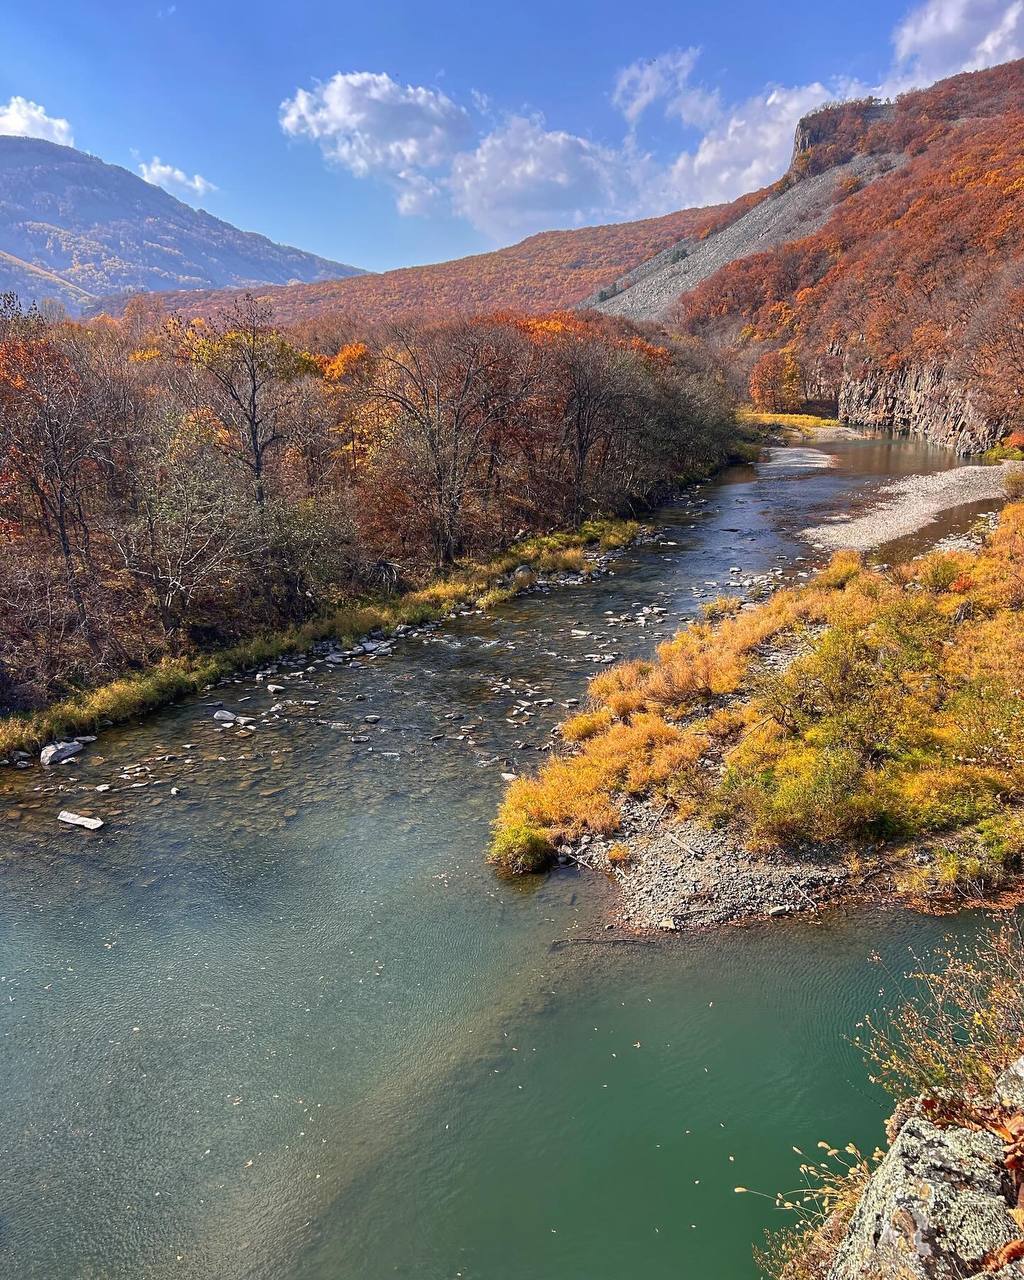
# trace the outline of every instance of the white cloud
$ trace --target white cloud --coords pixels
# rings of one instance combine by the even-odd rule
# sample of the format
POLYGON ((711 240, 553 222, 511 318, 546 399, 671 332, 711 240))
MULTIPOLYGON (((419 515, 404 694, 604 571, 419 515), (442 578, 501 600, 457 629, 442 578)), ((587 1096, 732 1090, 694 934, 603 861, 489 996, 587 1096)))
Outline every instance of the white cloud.
POLYGON ((840 78, 793 85, 770 85, 745 100, 731 103, 696 79, 699 48, 673 49, 622 68, 613 81, 611 99, 624 121, 624 136, 610 145, 548 126, 542 117, 524 112, 503 117, 482 92, 470 91, 476 115, 436 89, 401 84, 384 73, 340 73, 311 90, 299 90, 280 107, 284 132, 316 141, 327 157, 361 178, 375 174, 393 187, 399 212, 412 215, 437 210, 452 212, 497 241, 549 228, 649 216, 679 208, 723 202, 772 183, 786 170, 798 119, 828 101, 872 94, 884 97, 966 70, 977 69, 1020 56, 1024 47, 1024 0, 923 0, 892 31, 893 57, 876 86, 840 78), (638 135, 656 113, 661 120, 682 125, 673 150, 661 125, 661 151, 647 150, 638 135))
POLYGON ((617 153, 567 132, 547 130, 541 117, 514 116, 481 140, 475 150, 455 156, 448 185, 454 209, 479 229, 495 237, 527 233, 550 225, 580 225, 598 210, 614 205, 620 170, 617 153))
POLYGON ((720 97, 717 90, 710 91, 690 84, 689 80, 700 54, 699 48, 691 47, 684 50, 672 50, 651 59, 636 61, 620 71, 616 78, 612 101, 621 111, 631 128, 635 129, 645 111, 658 100, 665 101, 665 115, 679 118, 684 124, 706 126, 721 115, 720 97))
POLYGON ((20 96, 12 96, 6 105, 0 105, 0 134, 38 138, 68 146, 74 146, 73 132, 70 123, 63 118, 49 116, 43 106, 20 96))
POLYGON ((681 152, 663 175, 662 191, 655 185, 650 194, 650 203, 661 209, 679 208, 689 204, 709 204, 732 199, 741 194, 761 188, 778 178, 790 160, 795 128, 799 119, 831 96, 825 85, 817 83, 794 87, 773 87, 737 106, 704 134, 695 150, 681 152))
POLYGON ((961 71, 975 70, 1020 57, 1024 46, 1024 0, 928 0, 910 12, 893 33, 896 62, 892 79, 902 88, 910 84, 924 85, 961 71))
POLYGON ((149 183, 160 186, 174 194, 189 194, 197 198, 201 198, 217 190, 216 186, 201 175, 197 173, 190 177, 181 169, 164 162, 155 155, 151 162, 142 162, 138 165, 139 173, 149 183))
POLYGON ((471 142, 474 132, 468 111, 439 91, 420 86, 402 85, 384 73, 356 72, 338 73, 312 90, 300 89, 280 106, 280 124, 285 133, 317 142, 326 156, 358 177, 381 174, 397 189, 398 208, 403 213, 422 212, 432 199, 433 182, 421 173, 446 166, 459 149, 471 142))

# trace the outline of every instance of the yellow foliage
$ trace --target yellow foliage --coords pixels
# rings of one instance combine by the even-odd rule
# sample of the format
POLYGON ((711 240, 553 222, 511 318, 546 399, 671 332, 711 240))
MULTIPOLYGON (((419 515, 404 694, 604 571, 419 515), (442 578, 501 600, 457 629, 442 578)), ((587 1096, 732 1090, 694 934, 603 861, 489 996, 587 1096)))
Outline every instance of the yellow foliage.
POLYGON ((1024 825, 1007 824, 1003 817, 1024 801, 1024 504, 1008 505, 989 541, 976 553, 935 553, 889 573, 867 568, 858 554, 842 551, 805 587, 781 590, 758 608, 691 623, 658 647, 654 660, 622 662, 590 681, 591 708, 566 722, 564 737, 575 753, 553 757, 534 778, 520 778, 510 790, 496 824, 499 840, 508 825, 556 841, 618 829, 621 800, 626 795, 665 795, 683 815, 696 812, 737 823, 754 846, 806 841, 898 840, 928 834, 961 832, 967 846, 943 845, 934 870, 935 879, 997 879, 1005 862, 1024 859, 1024 825), (797 642, 798 654, 784 671, 762 672, 758 657, 785 635, 797 642), (709 752, 725 772, 698 767, 709 752))

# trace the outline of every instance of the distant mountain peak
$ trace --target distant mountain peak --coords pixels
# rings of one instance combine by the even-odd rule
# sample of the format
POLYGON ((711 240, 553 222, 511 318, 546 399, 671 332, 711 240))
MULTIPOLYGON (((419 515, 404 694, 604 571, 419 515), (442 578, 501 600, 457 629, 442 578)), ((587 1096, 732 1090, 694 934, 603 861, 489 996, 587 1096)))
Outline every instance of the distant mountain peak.
POLYGON ((257 233, 242 231, 202 209, 196 209, 128 170, 71 147, 37 139, 0 134, 0 290, 13 290, 26 301, 57 299, 76 312, 101 297, 137 291, 236 288, 317 282, 361 274, 359 269, 277 243, 257 233))

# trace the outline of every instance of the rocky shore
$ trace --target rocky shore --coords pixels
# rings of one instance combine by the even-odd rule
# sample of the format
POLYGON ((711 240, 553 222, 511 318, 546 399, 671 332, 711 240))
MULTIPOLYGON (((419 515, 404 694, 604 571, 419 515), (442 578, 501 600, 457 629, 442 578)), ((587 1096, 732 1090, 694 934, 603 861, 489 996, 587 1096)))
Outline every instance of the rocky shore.
POLYGON ((920 1103, 903 1104, 890 1124, 890 1148, 870 1178, 839 1243, 826 1280, 981 1280, 1024 1280, 1024 1225, 1021 1220, 1020 1148, 1024 1133, 1024 1061, 1022 1057, 997 1079, 993 1097, 981 1108, 972 1108, 947 1123, 931 1117, 920 1103))
POLYGON ((572 852, 572 859, 586 866, 611 872, 618 884, 617 923, 630 932, 676 931, 816 912, 848 899, 892 891, 891 866, 882 860, 864 856, 854 868, 836 857, 835 851, 812 848, 761 855, 752 854, 729 829, 709 829, 693 822, 676 823, 663 811, 645 802, 627 802, 623 810, 623 830, 612 838, 593 838, 572 852), (616 863, 614 850, 624 844, 630 853, 626 864, 616 863))
POLYGON ((847 549, 866 551, 924 529, 945 511, 979 502, 997 500, 1005 495, 1007 475, 1021 464, 1004 463, 997 466, 964 466, 941 472, 913 476, 885 486, 880 490, 880 500, 865 511, 806 529, 802 536, 818 549, 832 551, 847 549))

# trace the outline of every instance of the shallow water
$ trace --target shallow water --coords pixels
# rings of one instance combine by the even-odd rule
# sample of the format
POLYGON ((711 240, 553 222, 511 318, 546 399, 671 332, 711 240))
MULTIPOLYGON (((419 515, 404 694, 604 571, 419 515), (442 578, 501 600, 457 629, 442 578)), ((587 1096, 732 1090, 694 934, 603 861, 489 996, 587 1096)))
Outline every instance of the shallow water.
MULTIPOLYGON (((793 1184, 799 1147, 826 1138, 875 1144, 885 1108, 845 1038, 914 948, 978 927, 976 915, 941 921, 896 912, 728 930, 682 939, 611 947, 603 934, 608 886, 570 871, 515 885, 494 880, 481 861, 505 770, 528 768, 603 657, 643 653, 731 579, 773 569, 807 573, 813 562, 797 531, 864 499, 886 478, 955 464, 947 452, 883 436, 776 453, 657 513, 665 543, 624 554, 608 578, 514 601, 487 617, 469 616, 357 667, 289 671, 288 693, 272 695, 249 678, 215 692, 227 707, 252 714, 288 697, 285 713, 247 738, 215 729, 210 700, 193 699, 143 723, 110 733, 54 775, 8 773, 0 782, 7 858, 0 865, 0 999, 5 1105, 0 1116, 0 1275, 43 1278, 250 1277, 266 1280, 487 1277, 498 1280, 755 1275, 749 1249, 774 1214, 768 1201, 733 1195, 737 1183, 770 1191, 793 1184), (100 833, 57 829, 56 812, 86 806, 107 821, 100 833), (122 770, 141 761, 151 772, 123 778, 122 770)), ((921 542, 964 526, 974 511, 932 527, 921 542)))

